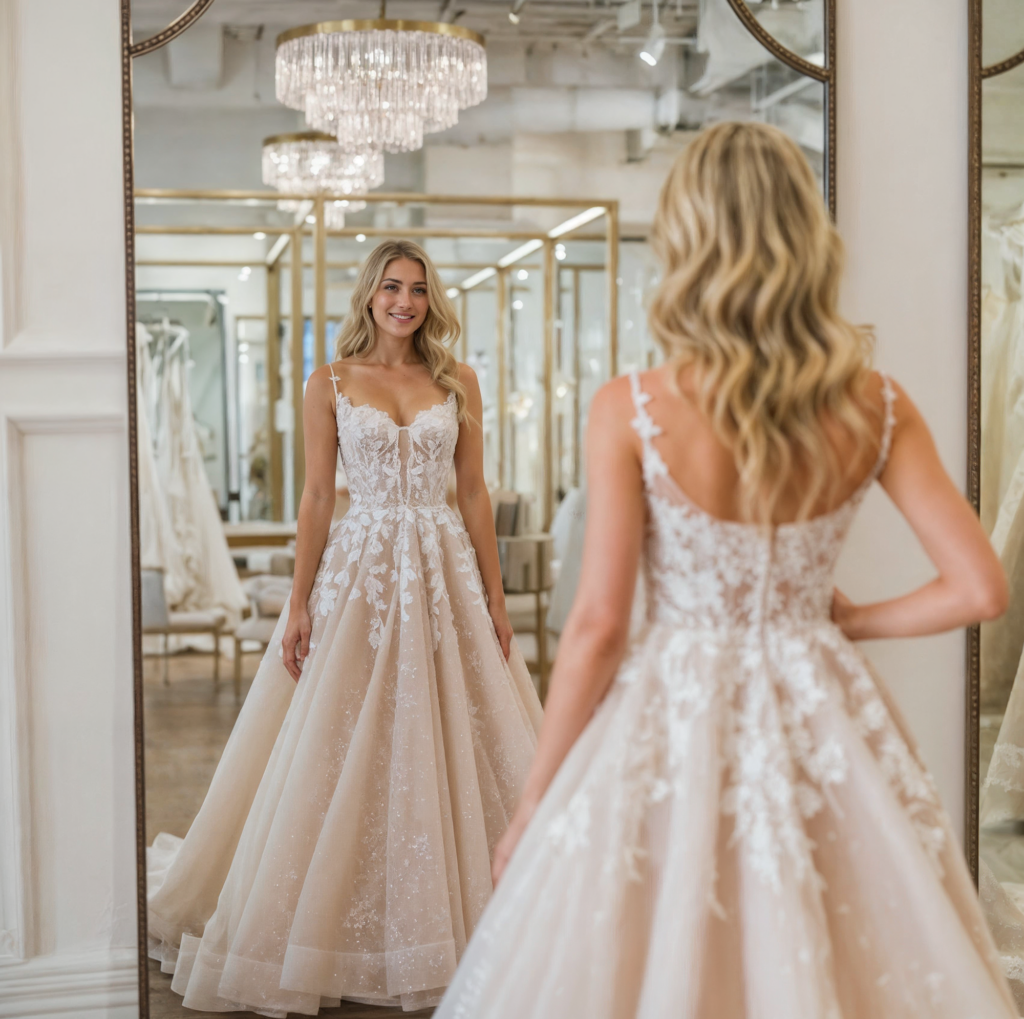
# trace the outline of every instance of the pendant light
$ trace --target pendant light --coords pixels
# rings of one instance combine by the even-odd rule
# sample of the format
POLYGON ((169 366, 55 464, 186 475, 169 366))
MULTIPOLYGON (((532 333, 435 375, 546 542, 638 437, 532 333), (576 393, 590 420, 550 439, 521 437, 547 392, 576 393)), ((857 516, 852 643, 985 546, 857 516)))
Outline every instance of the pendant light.
POLYGON ((346 196, 325 202, 325 225, 330 229, 342 229, 345 213, 362 210, 366 203, 355 199, 384 182, 384 155, 379 151, 345 151, 333 136, 320 132, 308 131, 297 133, 276 135, 264 139, 262 162, 263 182, 281 192, 309 197, 321 195, 346 196))
POLYGON ((351 151, 412 151, 422 147, 424 133, 441 131, 457 123, 460 110, 479 104, 487 95, 487 64, 483 37, 454 24, 385 19, 383 3, 380 19, 323 22, 294 28, 278 36, 276 55, 276 96, 285 105, 304 113, 309 127, 335 136, 343 149, 351 151))

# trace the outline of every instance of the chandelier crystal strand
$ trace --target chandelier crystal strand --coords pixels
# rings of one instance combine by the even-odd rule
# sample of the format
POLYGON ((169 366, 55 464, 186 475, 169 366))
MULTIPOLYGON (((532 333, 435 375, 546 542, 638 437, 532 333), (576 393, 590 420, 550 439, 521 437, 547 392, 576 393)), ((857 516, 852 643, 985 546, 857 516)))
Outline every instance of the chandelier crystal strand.
MULTIPOLYGON (((382 152, 352 146, 347 152, 332 135, 316 132, 267 137, 263 143, 263 182, 281 192, 310 197, 321 195, 361 196, 384 182, 384 162, 382 152)), ((342 229, 345 224, 345 215, 366 208, 366 202, 348 199, 328 199, 324 205, 324 221, 328 229, 342 229)), ((281 211, 297 212, 297 201, 284 200, 277 205, 281 211)))
POLYGON ((487 62, 482 37, 458 26, 437 23, 380 20, 327 22, 291 30, 277 39, 276 92, 280 102, 305 114, 310 127, 336 136, 343 149, 366 148, 396 152, 422 148, 424 133, 443 130, 457 123, 460 110, 480 103, 487 95, 487 62))

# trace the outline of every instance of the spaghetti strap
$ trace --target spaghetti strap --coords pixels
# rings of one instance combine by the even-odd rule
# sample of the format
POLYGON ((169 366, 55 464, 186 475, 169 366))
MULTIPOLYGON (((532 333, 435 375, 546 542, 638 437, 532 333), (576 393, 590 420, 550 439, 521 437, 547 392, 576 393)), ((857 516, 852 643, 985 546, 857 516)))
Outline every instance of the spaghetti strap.
POLYGON ((630 424, 638 434, 642 442, 642 457, 641 464, 645 484, 650 485, 657 476, 668 476, 668 470, 660 454, 654 446, 651 440, 662 433, 662 429, 655 423, 646 409, 646 404, 651 400, 652 396, 642 390, 638 373, 632 370, 629 376, 635 414, 630 424))
POLYGON ((662 429, 656 425, 646 409, 646 405, 651 399, 651 395, 643 391, 640 384, 638 372, 633 370, 629 375, 635 415, 631 422, 632 427, 637 431, 646 449, 649 445, 652 438, 662 433, 662 429))
POLYGON ((340 379, 335 373, 333 363, 328 362, 328 366, 330 371, 330 378, 331 378, 337 400, 340 396, 338 389, 338 383, 340 379))
POLYGON ((893 433, 896 421, 895 410, 896 392, 891 378, 886 372, 878 371, 882 381, 883 412, 884 416, 878 456, 870 476, 871 480, 876 480, 885 469, 891 450, 893 433))

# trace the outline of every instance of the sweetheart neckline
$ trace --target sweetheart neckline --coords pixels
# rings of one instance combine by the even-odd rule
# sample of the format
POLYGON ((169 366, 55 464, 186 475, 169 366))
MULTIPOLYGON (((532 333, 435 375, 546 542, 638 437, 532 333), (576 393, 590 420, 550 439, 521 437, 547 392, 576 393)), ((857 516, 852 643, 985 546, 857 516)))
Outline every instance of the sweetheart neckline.
POLYGON ((350 409, 354 411, 366 408, 382 416, 395 428, 399 431, 408 430, 415 425, 421 416, 441 408, 447 407, 455 395, 451 390, 444 400, 417 411, 409 425, 399 425, 389 413, 369 403, 355 405, 345 393, 337 392, 338 402, 345 401, 350 409))

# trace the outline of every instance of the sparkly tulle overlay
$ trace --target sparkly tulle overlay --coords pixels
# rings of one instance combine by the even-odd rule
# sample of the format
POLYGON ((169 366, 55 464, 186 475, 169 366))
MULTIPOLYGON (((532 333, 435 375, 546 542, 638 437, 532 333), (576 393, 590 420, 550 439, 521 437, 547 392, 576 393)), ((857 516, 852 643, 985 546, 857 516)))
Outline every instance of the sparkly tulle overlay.
POLYGON ((385 412, 337 400, 339 447, 350 486, 351 509, 332 527, 308 603, 312 624, 310 654, 296 685, 281 662, 282 617, 222 756, 205 802, 184 840, 162 833, 149 850, 149 946, 189 1008, 222 1011, 247 1008, 264 1015, 311 1014, 341 998, 413 1008, 437 1002, 491 893, 490 856, 513 811, 535 748, 542 710, 516 644, 506 664, 489 616, 473 547, 460 519, 444 500, 459 430, 454 396, 419 414, 409 427, 398 427, 385 412))
POLYGON ((765 528, 715 519, 691 503, 670 476, 653 440, 659 435, 637 376, 632 377, 649 517, 644 560, 648 615, 604 701, 562 766, 511 860, 435 1019, 627 1019, 912 1019, 985 1019, 1015 1015, 965 864, 933 785, 899 713, 862 656, 830 621, 834 565, 864 491, 885 463, 893 425, 893 388, 885 379, 886 421, 878 466, 861 490, 834 512, 807 522, 765 528))

